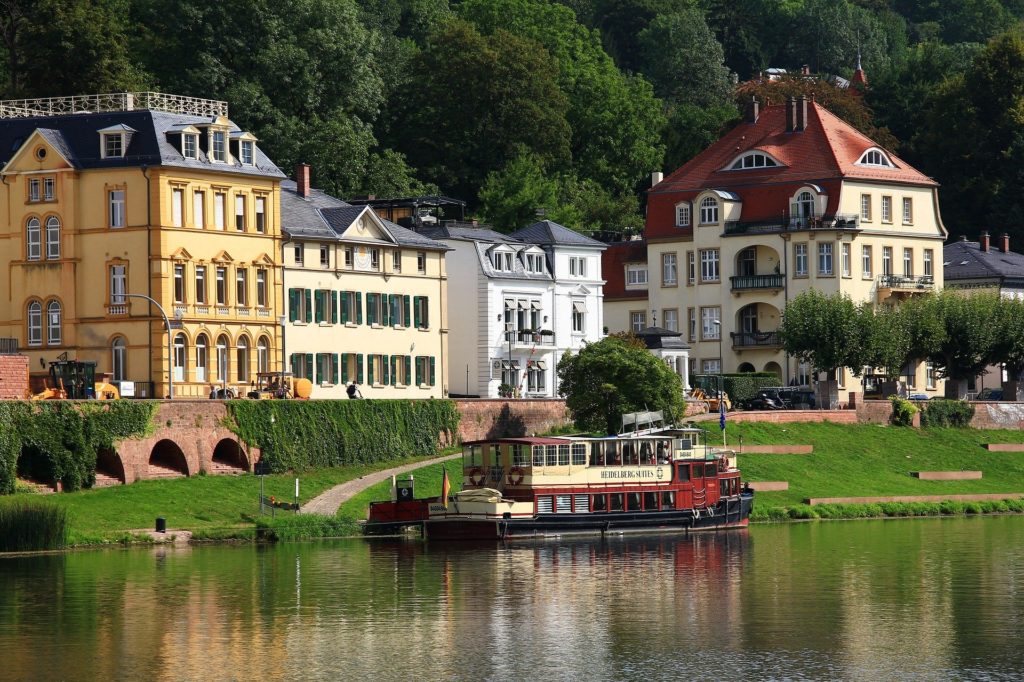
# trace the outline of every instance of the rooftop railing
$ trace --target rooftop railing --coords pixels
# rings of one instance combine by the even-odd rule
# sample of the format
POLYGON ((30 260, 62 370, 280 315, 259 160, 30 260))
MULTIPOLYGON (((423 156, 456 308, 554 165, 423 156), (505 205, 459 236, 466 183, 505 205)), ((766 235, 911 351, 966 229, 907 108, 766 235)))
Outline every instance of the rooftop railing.
POLYGON ((147 110, 203 117, 228 116, 228 102, 156 92, 123 92, 115 93, 9 100, 0 100, 0 118, 50 117, 86 113, 99 113, 142 110, 147 110))
POLYGON ((822 229, 823 230, 854 230, 860 228, 860 216, 855 214, 835 214, 817 217, 785 217, 775 220, 753 221, 726 221, 725 226, 725 235, 769 233, 822 229))

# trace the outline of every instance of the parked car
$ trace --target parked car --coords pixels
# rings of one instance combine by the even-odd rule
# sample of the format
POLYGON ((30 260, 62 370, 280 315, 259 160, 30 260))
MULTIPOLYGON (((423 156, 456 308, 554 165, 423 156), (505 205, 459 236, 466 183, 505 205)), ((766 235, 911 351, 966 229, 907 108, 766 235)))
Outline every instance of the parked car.
POLYGON ((984 401, 1001 401, 1003 398, 1003 392, 1002 388, 985 388, 976 396, 975 400, 984 401))

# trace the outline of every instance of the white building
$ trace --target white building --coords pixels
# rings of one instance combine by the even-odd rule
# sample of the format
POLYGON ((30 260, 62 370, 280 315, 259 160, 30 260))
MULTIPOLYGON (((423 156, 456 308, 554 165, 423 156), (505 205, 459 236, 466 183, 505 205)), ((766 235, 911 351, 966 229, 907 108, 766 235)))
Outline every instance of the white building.
POLYGON ((601 274, 601 253, 605 245, 550 221, 541 221, 508 236, 482 227, 443 225, 423 232, 453 248, 447 255, 450 357, 448 383, 451 393, 499 398, 503 383, 521 397, 554 397, 558 395, 556 365, 566 351, 577 351, 584 343, 600 340, 603 330, 603 280, 601 274))

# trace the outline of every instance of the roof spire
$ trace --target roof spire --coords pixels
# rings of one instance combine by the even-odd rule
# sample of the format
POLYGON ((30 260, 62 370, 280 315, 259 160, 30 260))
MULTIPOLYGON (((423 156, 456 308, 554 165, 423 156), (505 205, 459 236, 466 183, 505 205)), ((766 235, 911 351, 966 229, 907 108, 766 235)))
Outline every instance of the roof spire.
POLYGON ((857 86, 862 89, 866 88, 868 84, 867 77, 862 67, 860 43, 859 42, 859 35, 858 37, 858 47, 856 68, 851 81, 852 84, 857 86))

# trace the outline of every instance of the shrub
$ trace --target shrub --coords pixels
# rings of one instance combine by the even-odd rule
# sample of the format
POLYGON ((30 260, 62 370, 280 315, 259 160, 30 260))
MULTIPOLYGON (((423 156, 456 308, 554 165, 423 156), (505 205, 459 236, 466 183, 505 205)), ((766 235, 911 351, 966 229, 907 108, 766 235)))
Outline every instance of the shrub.
MULTIPOLYGON (((772 372, 754 372, 748 373, 724 374, 724 388, 733 403, 741 403, 753 399, 763 388, 780 386, 780 378, 772 372)), ((719 385, 718 375, 693 375, 693 384, 702 388, 707 392, 717 392, 719 385)))
POLYGON ((43 500, 24 499, 0 503, 0 551, 31 551, 63 548, 67 544, 68 530, 67 513, 65 508, 43 500))
POLYGON ((892 405, 892 412, 891 421, 894 426, 911 426, 913 422, 913 417, 918 411, 917 407, 907 400, 898 396, 893 395, 889 399, 892 405))
POLYGON ((968 428, 974 415, 974 406, 966 401, 943 399, 934 399, 922 404, 921 427, 945 427, 968 428))

